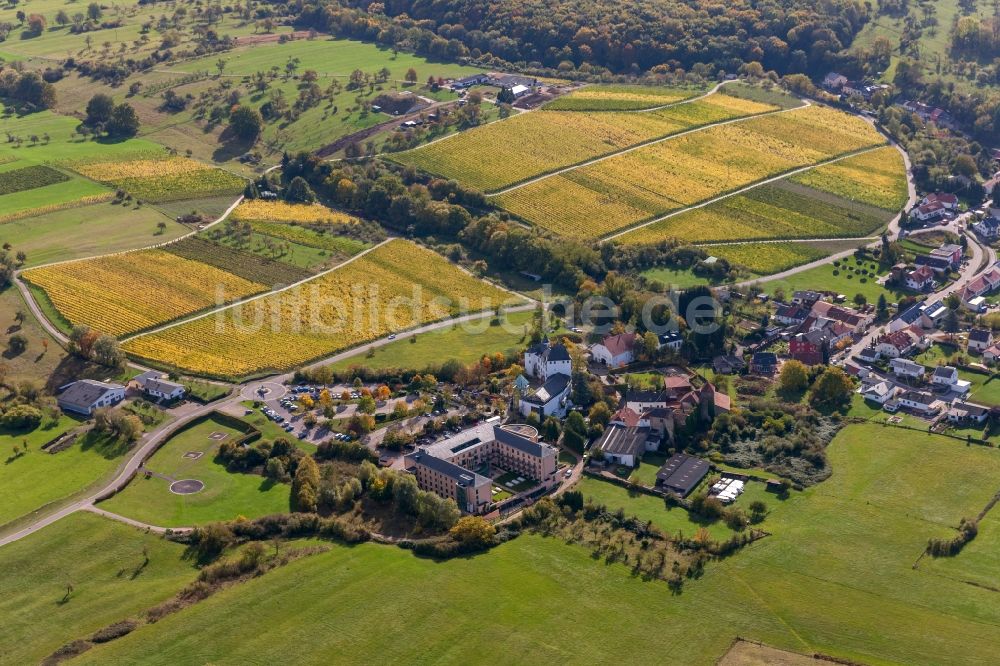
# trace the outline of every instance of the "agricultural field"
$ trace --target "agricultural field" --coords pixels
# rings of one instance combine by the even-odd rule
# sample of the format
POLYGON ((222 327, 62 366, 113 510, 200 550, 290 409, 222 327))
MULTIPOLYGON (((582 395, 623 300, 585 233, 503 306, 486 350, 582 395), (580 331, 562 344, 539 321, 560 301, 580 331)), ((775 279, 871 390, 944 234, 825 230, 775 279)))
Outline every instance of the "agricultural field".
POLYGON ((77 512, 20 541, 4 546, 0 551, 0 568, 7 574, 0 578, 0 612, 5 620, 5 630, 0 641, 0 660, 13 664, 39 663, 62 646, 75 639, 89 636, 98 630, 164 601, 197 577, 196 563, 184 556, 185 546, 165 540, 161 537, 85 512, 77 512))
POLYGON ((497 197, 498 204, 526 221, 562 235, 592 240, 681 208, 687 207, 770 177, 833 158, 838 155, 884 143, 884 138, 861 119, 824 107, 812 106, 730 124, 714 126, 638 149, 518 187, 497 197))
POLYGON ((345 370, 353 366, 363 366, 370 369, 381 369, 396 368, 422 370, 432 366, 436 367, 450 360, 456 360, 464 364, 476 362, 485 355, 517 349, 525 345, 534 312, 517 312, 505 315, 503 325, 495 326, 489 325, 492 316, 479 321, 441 329, 415 336, 417 340, 401 339, 377 348, 372 356, 362 351, 358 355, 333 363, 330 367, 337 370, 345 370))
POLYGON ((74 169, 83 175, 127 192, 140 201, 154 203, 226 194, 239 195, 245 184, 245 179, 227 171, 185 158, 170 158, 155 160, 139 160, 123 162, 98 162, 74 165, 74 169))
POLYGON ((465 312, 492 310, 505 303, 518 302, 519 298, 463 272, 442 257, 407 241, 395 240, 386 243, 350 263, 296 287, 258 299, 152 334, 132 338, 123 347, 129 354, 159 364, 176 367, 192 373, 223 378, 239 377, 270 370, 284 370, 399 330, 403 330, 465 312))
POLYGON ((268 285, 286 285, 308 278, 312 273, 285 263, 247 252, 227 247, 199 237, 189 237, 162 248, 167 252, 189 260, 209 265, 253 283, 268 285))
POLYGON ((9 243, 17 250, 27 254, 26 267, 54 262, 87 257, 105 253, 139 248, 173 239, 188 232, 188 228, 149 206, 137 207, 103 202, 89 205, 78 205, 40 215, 35 215, 0 224, 0 244, 9 243), (161 231, 160 222, 165 225, 161 231))
POLYGON ((790 180, 840 197, 897 213, 906 205, 908 194, 905 166, 900 151, 891 145, 877 150, 872 151, 795 175, 790 180))
POLYGON ((700 247, 711 255, 727 260, 732 264, 741 266, 758 275, 766 275, 779 272, 823 258, 828 254, 813 244, 805 243, 773 243, 748 243, 738 244, 704 245, 700 247))
POLYGON ((23 278, 46 293, 49 299, 62 316, 73 325, 84 324, 104 333, 116 336, 134 333, 213 306, 268 290, 271 286, 253 282, 205 263, 189 260, 159 248, 118 254, 31 269, 23 273, 23 278))
POLYGON ((320 616, 339 631, 311 633, 310 654, 318 661, 376 651, 385 659, 406 662, 421 658, 443 663, 489 660, 501 644, 508 658, 519 663, 549 663, 585 654, 589 662, 656 662, 667 651, 677 663, 714 665, 738 636, 802 654, 820 653, 859 663, 990 663, 999 635, 1000 612, 991 589, 966 584, 964 566, 975 581, 990 561, 970 550, 945 563, 919 558, 929 538, 951 535, 960 517, 979 513, 994 492, 1000 461, 995 452, 938 437, 869 425, 852 425, 841 431, 827 450, 835 472, 831 479, 783 501, 767 495, 766 538, 735 555, 711 564, 700 578, 686 581, 681 594, 670 594, 666 584, 632 575, 627 564, 601 562, 585 549, 551 538, 523 535, 483 555, 436 562, 399 549, 370 544, 332 549, 221 592, 205 601, 82 655, 80 663, 125 663, 139 660, 173 665, 196 653, 200 661, 277 661, 301 641, 302 630, 320 616), (372 625, 387 626, 399 621, 398 607, 407 607, 407 637, 394 639, 365 630, 372 625), (491 622, 483 623, 478 618, 483 580, 491 580, 491 622), (262 621, 261 608, 272 631, 263 636, 239 630, 262 621), (601 633, 579 621, 579 617, 608 617, 601 633), (943 576, 939 565, 957 567, 943 576))
POLYGON ((545 106, 546 110, 579 111, 617 111, 642 110, 682 101, 703 92, 701 89, 686 89, 661 86, 597 85, 588 85, 556 99, 545 106))
POLYGON ((852 257, 838 262, 837 266, 832 262, 793 274, 783 279, 769 281, 761 284, 765 291, 772 294, 780 288, 786 294, 790 294, 797 290, 815 289, 818 284, 825 290, 843 294, 850 299, 859 292, 871 303, 876 303, 880 295, 885 295, 889 302, 895 302, 906 294, 902 291, 893 291, 877 283, 879 273, 877 263, 868 261, 858 265, 852 257), (867 271, 868 275, 860 275, 858 269, 867 271))
POLYGON ((690 242, 704 243, 716 241, 816 238, 845 238, 871 235, 887 223, 893 214, 883 209, 844 199, 786 179, 754 188, 702 207, 691 209, 623 235, 620 240, 626 243, 651 243, 667 238, 675 238, 690 242))
POLYGON ((27 160, 20 159, 0 165, 0 207, 0 224, 54 209, 89 202, 96 198, 103 198, 111 196, 107 189, 98 184, 80 177, 72 177, 64 172, 43 164, 34 163, 27 160))
POLYGON ((0 468, 0 527, 47 505, 65 499, 90 487, 95 487, 115 470, 128 449, 127 445, 92 434, 81 437, 67 449, 52 454, 42 451, 41 447, 62 434, 78 426, 80 421, 68 416, 61 416, 57 422, 42 426, 28 433, 0 430, 0 459, 5 462, 0 468), (12 455, 15 445, 23 451, 25 442, 28 446, 28 452, 19 456, 12 455))
POLYGON ((209 417, 190 426, 173 436, 143 465, 156 474, 149 478, 138 474, 124 490, 100 505, 103 509, 150 524, 168 527, 192 526, 214 521, 235 519, 240 516, 252 518, 289 511, 290 485, 274 482, 254 474, 232 473, 214 459, 222 442, 238 439, 243 433, 219 420, 209 417), (205 488, 192 494, 180 495, 170 491, 171 480, 199 480, 205 488), (202 454, 197 459, 190 456, 198 453, 202 454))
POLYGON ((717 93, 703 99, 647 113, 608 112, 540 111, 520 114, 503 121, 470 130, 441 141, 393 156, 393 160, 448 178, 455 178, 469 186, 487 191, 498 190, 540 175, 696 127, 735 118, 773 112, 778 107, 717 93))
MULTIPOLYGON (((6 370, 5 383, 11 386, 20 385, 24 382, 31 382, 35 385, 50 387, 60 386, 64 383, 58 375, 59 371, 66 367, 67 353, 49 335, 31 312, 18 289, 12 285, 0 291, 0 329, 10 335, 18 333, 24 337, 27 343, 24 351, 18 354, 10 350, 5 351, 3 361, 6 370), (24 314, 24 320, 19 320, 18 313, 24 314)), ((9 348, 9 338, 2 343, 9 348)))
POLYGON ((286 223, 307 225, 324 224, 347 224, 356 222, 356 218, 338 211, 333 210, 319 204, 306 205, 302 204, 294 204, 282 201, 267 201, 259 199, 243 201, 231 214, 231 219, 238 221, 286 223))

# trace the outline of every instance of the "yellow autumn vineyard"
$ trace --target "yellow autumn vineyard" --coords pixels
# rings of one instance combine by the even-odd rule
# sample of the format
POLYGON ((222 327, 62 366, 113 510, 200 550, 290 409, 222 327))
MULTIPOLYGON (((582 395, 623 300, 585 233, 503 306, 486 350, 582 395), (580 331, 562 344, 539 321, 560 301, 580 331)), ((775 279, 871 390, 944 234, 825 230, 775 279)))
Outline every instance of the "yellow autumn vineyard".
POLYGON ((330 209, 318 204, 307 205, 303 204, 292 204, 282 201, 266 201, 258 199, 244 201, 233 212, 231 216, 233 220, 256 222, 254 221, 311 224, 343 224, 356 223, 357 219, 349 215, 330 209))
POLYGON ((143 330, 216 305, 265 291, 269 288, 200 262, 189 260, 161 250, 144 250, 28 270, 23 273, 24 280, 43 289, 56 309, 73 325, 84 324, 105 333, 117 336, 143 330))
POLYGON ((703 99, 657 111, 645 112, 601 111, 541 111, 522 114, 504 121, 482 126, 429 145, 397 155, 393 159, 431 173, 460 180, 468 185, 486 191, 497 190, 532 177, 702 125, 728 119, 759 114, 778 110, 772 105, 716 93, 703 99))
POLYGON ((793 181, 855 201, 869 204, 889 211, 898 211, 906 204, 908 193, 905 167, 900 153, 895 147, 886 147, 808 171, 793 177, 793 181))
POLYGON ((517 188, 497 197, 499 204, 522 219, 562 235, 592 239, 777 175, 842 154, 885 142, 883 137, 863 120, 825 107, 813 106, 709 128, 619 155, 517 188))
POLYGON ((159 202, 227 194, 236 195, 241 191, 245 183, 244 179, 227 171, 186 158, 174 157, 163 159, 138 159, 125 161, 81 163, 71 166, 75 171, 94 180, 114 186, 127 192, 141 201, 159 202))
POLYGON ((478 312, 522 300, 456 268, 441 256, 407 241, 394 239, 349 264, 292 289, 269 295, 156 333, 134 337, 123 346, 131 355, 192 373, 233 379, 266 370, 284 370, 391 333, 465 312, 478 312))

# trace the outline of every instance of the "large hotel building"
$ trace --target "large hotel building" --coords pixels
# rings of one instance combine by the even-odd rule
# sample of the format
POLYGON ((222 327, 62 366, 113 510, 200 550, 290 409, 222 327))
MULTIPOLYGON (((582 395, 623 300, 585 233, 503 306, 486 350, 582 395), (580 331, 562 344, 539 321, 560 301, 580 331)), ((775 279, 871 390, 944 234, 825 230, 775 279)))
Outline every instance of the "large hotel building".
POLYGON ((405 459, 406 468, 414 474, 420 488, 455 500, 463 511, 469 513, 483 513, 492 506, 492 479, 495 469, 515 473, 528 479, 538 480, 539 485, 551 487, 556 483, 557 452, 555 448, 537 440, 537 433, 527 436, 518 432, 530 432, 534 430, 487 422, 429 446, 419 448, 405 459))

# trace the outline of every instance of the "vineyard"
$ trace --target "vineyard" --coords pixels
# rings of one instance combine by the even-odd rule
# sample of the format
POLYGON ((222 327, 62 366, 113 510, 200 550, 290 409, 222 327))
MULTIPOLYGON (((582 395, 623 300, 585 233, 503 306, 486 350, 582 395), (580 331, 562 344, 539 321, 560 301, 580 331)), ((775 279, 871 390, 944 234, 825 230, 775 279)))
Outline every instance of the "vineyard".
POLYGON ((487 191, 500 189, 539 175, 702 125, 777 110, 773 106, 717 93, 703 99, 650 113, 542 111, 521 114, 506 120, 479 127, 438 142, 394 156, 394 160, 446 178, 455 178, 469 186, 487 191))
POLYGON ((286 241, 333 252, 346 256, 352 256, 370 246, 367 242, 353 238, 327 233, 321 230, 274 222, 251 221, 250 225, 254 232, 286 241))
POLYGON ((667 238, 676 238, 691 242, 699 242, 793 238, 841 238, 866 236, 887 223, 890 216, 883 210, 846 200, 787 181, 777 181, 716 202, 707 206, 690 210, 626 234, 619 239, 626 243, 651 243, 667 238))
POLYGON ((825 251, 807 243, 746 243, 743 244, 706 245, 701 248, 711 255, 727 260, 732 264, 741 266, 758 275, 766 275, 786 270, 828 256, 825 251))
POLYGON ((137 199, 155 203, 226 194, 237 194, 244 188, 244 179, 227 171, 215 168, 190 159, 175 157, 161 160, 145 159, 120 162, 101 162, 78 164, 72 168, 83 175, 127 192, 137 199))
POLYGON ((345 224, 357 222, 356 218, 340 212, 335 211, 318 204, 308 205, 287 203, 283 201, 267 201, 256 199, 242 202, 232 213, 232 219, 240 221, 253 221, 306 224, 345 224))
POLYGON ((201 262, 189 260, 162 250, 144 250, 28 270, 23 273, 24 279, 44 290, 55 307, 72 325, 85 324, 104 333, 118 336, 143 330, 214 305, 265 291, 269 286, 250 281, 201 262))
POLYGON ((546 110, 577 111, 618 111, 646 109, 680 101, 696 95, 700 91, 658 86, 638 86, 590 85, 563 96, 546 105, 546 110))
POLYGON ((160 332, 131 339, 123 346, 129 354, 197 374, 226 378, 240 377, 266 370, 284 370, 397 331, 458 314, 491 309, 518 299, 465 273, 440 256, 405 240, 393 240, 351 263, 297 287, 271 295, 160 332))
POLYGON ((528 184, 497 197, 497 203, 526 221, 562 235, 593 239, 800 167, 818 163, 844 153, 884 143, 884 139, 867 123, 850 115, 822 107, 812 106, 777 115, 770 115, 734 124, 719 125, 649 146, 528 184))
POLYGON ((164 250, 181 257, 213 266, 254 283, 269 285, 285 285, 300 281, 312 275, 309 271, 281 262, 237 249, 225 246, 197 237, 189 237, 166 246, 164 250))
POLYGON ((906 204, 908 192, 905 168, 902 157, 897 149, 890 146, 859 155, 794 176, 792 181, 845 198, 892 211, 898 211, 906 204))
POLYGON ((0 195, 6 195, 67 181, 69 177, 56 169, 43 165, 33 165, 3 172, 0 176, 0 195))

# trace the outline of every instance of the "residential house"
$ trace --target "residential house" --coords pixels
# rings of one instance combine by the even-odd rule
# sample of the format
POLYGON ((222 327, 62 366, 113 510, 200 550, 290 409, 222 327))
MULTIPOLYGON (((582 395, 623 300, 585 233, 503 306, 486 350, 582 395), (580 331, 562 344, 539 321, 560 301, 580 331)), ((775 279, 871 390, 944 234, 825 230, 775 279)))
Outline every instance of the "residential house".
POLYGON ((971 225, 971 229, 984 240, 991 241, 1000 237, 1000 220, 992 216, 988 216, 982 220, 971 225))
POLYGON ((822 298, 822 294, 819 292, 811 290, 800 290, 793 292, 792 304, 808 308, 812 308, 815 303, 822 298))
POLYGON ((873 383, 866 387, 862 387, 859 391, 864 399, 875 403, 879 405, 883 405, 894 397, 898 390, 894 385, 886 381, 881 381, 873 383))
POLYGON ((889 330, 891 333, 916 325, 921 325, 921 317, 924 307, 924 303, 916 303, 901 313, 889 323, 889 330))
POLYGON ((991 347, 993 343, 992 331, 985 329, 974 329, 969 330, 967 348, 970 353, 975 352, 982 352, 991 347))
POLYGON ((963 249, 959 244, 945 243, 930 252, 931 256, 943 258, 949 261, 953 268, 957 268, 961 263, 963 256, 963 249))
POLYGON ((824 363, 828 353, 829 340, 822 331, 813 331, 806 333, 798 333, 789 340, 789 356, 793 359, 801 362, 806 365, 819 365, 824 363))
POLYGON ((919 326, 925 329, 931 329, 938 328, 948 312, 948 307, 939 301, 933 301, 935 302, 922 304, 920 311, 920 315, 919 326))
POLYGON ((605 337, 598 343, 591 347, 591 354, 593 359, 611 368, 620 368, 632 362, 635 358, 635 351, 640 339, 635 333, 624 333, 605 337))
POLYGON ((918 327, 909 327, 884 335, 877 339, 875 349, 883 358, 893 359, 912 354, 926 344, 926 337, 918 327))
POLYGON ((982 357, 985 362, 990 363, 996 363, 1000 358, 1000 344, 995 343, 983 351, 982 357))
POLYGON ((896 400, 899 406, 908 408, 924 416, 930 416, 937 413, 941 408, 941 403, 933 394, 923 391, 910 390, 902 392, 896 400))
POLYGON ((965 394, 969 392, 971 388, 971 382, 960 379, 957 369, 951 366, 939 366, 935 370, 931 378, 932 384, 939 386, 946 387, 954 392, 965 394))
POLYGON ((524 368, 526 374, 544 381, 557 374, 571 376, 571 359, 565 346, 561 343, 553 344, 545 341, 528 348, 524 356, 524 368))
POLYGON ((856 356, 857 360, 867 363, 875 363, 882 357, 875 347, 865 347, 856 356))
POLYGON ((947 210, 957 210, 959 205, 958 197, 954 194, 937 192, 925 196, 921 201, 921 205, 926 205, 939 204, 947 210))
POLYGON ((625 395, 624 402, 624 406, 640 414, 648 410, 660 407, 665 407, 672 398, 666 391, 628 390, 625 395))
POLYGON ((802 306, 790 305, 782 305, 777 310, 774 315, 773 319, 781 324, 790 325, 798 325, 803 323, 809 317, 810 311, 802 306))
POLYGON ((936 202, 933 203, 921 204, 912 209, 911 214, 914 218, 921 222, 925 222, 937 220, 943 218, 946 214, 947 210, 943 204, 936 202))
POLYGON ((969 302, 975 298, 989 293, 994 291, 1000 287, 1000 266, 994 263, 989 269, 967 284, 963 289, 961 293, 961 297, 964 302, 969 302))
POLYGON ((771 352, 757 352, 753 354, 750 365, 750 371, 755 374, 760 375, 772 375, 777 371, 778 361, 776 355, 771 352))
POLYGON ((564 417, 570 404, 569 397, 571 386, 570 376, 562 374, 554 374, 546 380, 543 385, 529 392, 520 399, 520 411, 525 417, 534 412, 541 421, 549 416, 564 417))
POLYGON ((57 404, 64 411, 87 415, 92 415, 96 409, 115 405, 124 399, 126 387, 118 384, 86 379, 71 383, 66 386, 57 397, 57 404))
POLYGON ((815 316, 834 320, 847 325, 855 332, 861 332, 871 325, 874 321, 874 312, 863 313, 853 309, 838 305, 831 304, 824 301, 819 301, 812 306, 811 313, 815 316))
POLYGON ((927 369, 922 365, 906 358, 893 358, 890 362, 890 368, 893 374, 900 377, 917 378, 923 377, 927 369))
POLYGON ((822 87, 830 91, 835 92, 840 91, 843 86, 848 83, 848 79, 843 75, 832 71, 826 74, 822 82, 822 87))
POLYGON ((972 403, 958 401, 954 401, 946 415, 947 419, 952 422, 966 425, 981 424, 986 421, 990 413, 990 408, 972 403))
POLYGON ((934 285, 934 272, 928 266, 921 266, 909 272, 905 276, 905 286, 909 289, 920 292, 930 290, 934 285))
POLYGON ((915 256, 914 261, 915 265, 919 267, 925 266, 931 269, 936 275, 944 275, 954 268, 949 258, 936 256, 932 254, 926 255, 920 254, 915 256))
POLYGON ((712 364, 715 374, 722 374, 726 375, 739 373, 746 368, 746 363, 742 357, 733 355, 722 355, 714 357, 712 364))
POLYGON ((182 399, 186 392, 185 386, 168 380, 166 373, 155 370, 150 370, 134 377, 132 381, 136 383, 140 389, 150 397, 167 401, 182 399))
POLYGON ((637 467, 642 456, 647 450, 646 445, 650 431, 648 427, 631 427, 611 422, 591 448, 592 451, 600 451, 603 455, 605 460, 613 463, 630 467, 637 467))

